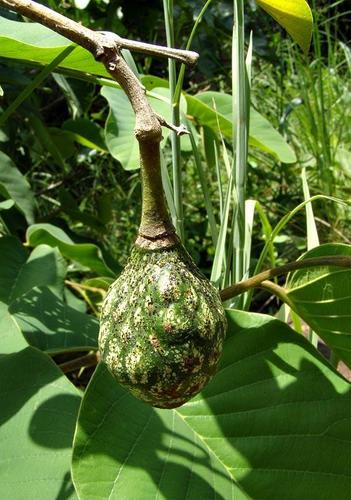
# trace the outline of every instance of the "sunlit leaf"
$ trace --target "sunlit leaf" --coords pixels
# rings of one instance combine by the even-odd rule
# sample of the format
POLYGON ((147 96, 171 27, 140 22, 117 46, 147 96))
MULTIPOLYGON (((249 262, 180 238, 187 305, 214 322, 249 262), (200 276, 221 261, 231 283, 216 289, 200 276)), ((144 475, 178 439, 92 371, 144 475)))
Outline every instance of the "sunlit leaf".
MULTIPOLYGON (((219 130, 224 137, 231 140, 232 136, 232 96, 224 93, 210 91, 200 93, 195 96, 185 94, 188 104, 188 114, 194 117, 195 121, 201 125, 209 127, 214 132, 218 134, 219 130)), ((296 157, 292 149, 285 140, 272 126, 264 117, 253 108, 251 108, 250 115, 250 122, 249 141, 251 145, 256 147, 271 154, 284 163, 295 163, 296 157)))
MULTIPOLYGON (((19 22, 0 17, 0 57, 22 60, 26 62, 31 62, 43 65, 47 65, 61 53, 64 48, 72 44, 71 41, 40 24, 34 23, 19 22)), ((103 64, 96 62, 91 54, 86 50, 80 47, 76 47, 70 55, 61 62, 60 67, 86 74, 87 73, 105 77, 110 77, 103 64)))
MULTIPOLYGON (((125 93, 121 90, 108 87, 102 87, 101 93, 107 100, 109 104, 110 110, 105 126, 105 135, 107 147, 114 158, 121 162, 122 166, 127 170, 133 170, 139 168, 140 164, 138 143, 134 133, 135 121, 135 116, 130 103, 125 93)), ((161 87, 152 89, 153 95, 149 97, 149 101, 154 111, 171 123, 172 119, 171 114, 171 108, 169 100, 169 89, 161 87)), ((169 128, 163 128, 162 132, 163 138, 161 145, 162 147, 170 134, 169 128)), ((182 112, 186 112, 186 102, 182 98, 181 103, 182 112)))
POLYGON ((89 5, 90 1, 91 0, 74 0, 74 4, 76 8, 83 10, 89 5))
POLYGON ((8 306, 2 302, 0 302, 0 356, 3 354, 7 354, 20 351, 22 349, 27 347, 28 345, 15 318, 11 315, 8 309, 8 306))
POLYGON ((127 97, 123 91, 116 89, 112 89, 108 87, 102 87, 101 91, 101 95, 106 98, 109 104, 109 114, 105 126, 105 141, 111 155, 119 161, 126 170, 131 170, 139 168, 140 164, 138 143, 134 135, 135 115, 129 102, 127 97))
POLYGON ((63 282, 66 272, 66 264, 57 250, 45 245, 40 245, 30 254, 16 238, 12 237, 2 237, 0 240, 0 258, 1 262, 0 273, 0 300, 10 306, 15 300, 24 295, 36 287, 48 286, 57 294, 63 291, 63 282))
POLYGON ((304 0, 257 0, 257 3, 273 17, 292 37, 300 46, 304 52, 308 52, 310 45, 312 33, 313 21, 312 13, 308 3, 304 0))
POLYGON ((35 289, 18 300, 10 307, 10 312, 18 325, 29 344, 49 353, 71 351, 97 349, 97 340, 99 327, 97 319, 90 315, 80 312, 68 305, 47 288, 39 289, 35 289))
POLYGON ((15 204, 15 203, 11 198, 10 200, 6 200, 2 202, 0 202, 0 211, 4 210, 8 210, 12 208, 15 204))
POLYGON ((183 418, 175 411, 157 410, 137 400, 116 383, 104 365, 100 363, 87 389, 80 413, 74 446, 72 475, 79 497, 85 500, 96 498, 147 500, 158 498, 177 500, 192 500, 216 498, 245 500, 246 496, 242 494, 225 467, 191 428, 185 423, 183 418))
POLYGON ((86 499, 98 498, 148 500, 158 497, 176 500, 206 498, 241 499, 244 494, 237 488, 237 481, 249 497, 262 500, 320 498, 320 491, 327 498, 346 498, 351 486, 349 444, 351 437, 351 386, 330 367, 304 338, 279 321, 267 316, 230 310, 228 314, 229 330, 219 371, 212 381, 200 395, 176 410, 156 410, 137 400, 117 384, 104 366, 99 366, 85 394, 79 415, 73 455, 73 479, 80 497, 86 499))

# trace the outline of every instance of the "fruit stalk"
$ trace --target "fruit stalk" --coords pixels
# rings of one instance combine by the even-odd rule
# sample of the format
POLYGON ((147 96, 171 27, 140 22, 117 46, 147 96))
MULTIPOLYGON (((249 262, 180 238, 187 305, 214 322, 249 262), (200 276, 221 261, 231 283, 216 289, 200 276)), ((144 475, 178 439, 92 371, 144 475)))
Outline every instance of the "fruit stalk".
POLYGON ((136 245, 145 248, 153 249, 170 247, 177 243, 178 239, 168 213, 163 190, 160 165, 160 149, 159 142, 153 141, 139 141, 140 155, 141 159, 142 195, 142 214, 138 237, 136 241, 136 245))

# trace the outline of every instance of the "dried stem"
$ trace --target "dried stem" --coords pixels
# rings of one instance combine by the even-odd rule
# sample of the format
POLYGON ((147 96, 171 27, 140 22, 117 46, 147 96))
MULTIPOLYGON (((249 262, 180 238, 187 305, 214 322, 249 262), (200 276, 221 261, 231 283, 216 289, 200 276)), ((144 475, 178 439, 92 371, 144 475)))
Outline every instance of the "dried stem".
MULTIPOLYGON (((347 268, 351 267, 351 257, 345 256, 324 256, 326 257, 311 258, 303 260, 292 262, 282 266, 264 271, 246 280, 240 282, 222 290, 220 294, 223 302, 234 297, 244 293, 250 289, 257 287, 261 287, 262 283, 275 277, 287 274, 290 272, 305 268, 323 266, 334 266, 347 268)), ((265 285, 264 288, 268 288, 265 285)))

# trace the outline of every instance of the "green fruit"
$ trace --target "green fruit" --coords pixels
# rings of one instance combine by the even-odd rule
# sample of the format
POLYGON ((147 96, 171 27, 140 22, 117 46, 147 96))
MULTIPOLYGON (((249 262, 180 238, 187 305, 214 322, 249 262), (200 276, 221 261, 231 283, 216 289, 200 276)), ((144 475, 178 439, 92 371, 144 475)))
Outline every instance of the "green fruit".
POLYGON ((129 262, 121 275, 110 287, 102 308, 99 344, 102 359, 119 383, 125 386, 138 398, 156 407, 169 408, 180 406, 200 391, 215 373, 221 352, 226 331, 226 319, 218 292, 213 286, 200 272, 182 245, 178 244, 172 247, 155 250, 143 249, 137 246, 133 248, 129 262))

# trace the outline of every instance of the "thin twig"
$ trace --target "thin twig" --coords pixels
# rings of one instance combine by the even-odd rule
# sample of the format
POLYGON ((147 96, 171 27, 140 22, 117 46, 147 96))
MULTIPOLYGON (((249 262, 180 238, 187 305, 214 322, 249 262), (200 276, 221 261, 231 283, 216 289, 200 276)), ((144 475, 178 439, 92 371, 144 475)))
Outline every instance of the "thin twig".
POLYGON ((66 284, 74 289, 78 290, 79 289, 86 290, 94 293, 98 293, 102 295, 104 297, 106 292, 104 289, 96 287, 92 287, 87 285, 84 285, 80 283, 73 282, 69 280, 65 280, 65 284, 66 284))
POLYGON ((148 55, 167 57, 191 66, 196 64, 199 56, 196 52, 188 50, 177 49, 169 47, 146 43, 144 42, 126 39, 119 36, 110 32, 100 32, 109 36, 114 35, 117 45, 122 49, 126 49, 148 55))
POLYGON ((351 240, 346 237, 343 233, 331 225, 331 224, 324 220, 319 218, 319 217, 316 216, 314 217, 316 221, 317 222, 327 227, 336 233, 345 243, 350 244, 351 244, 351 240))
POLYGON ((178 126, 175 125, 167 122, 162 116, 156 113, 156 116, 159 121, 160 125, 170 129, 171 130, 175 132, 177 136, 185 135, 186 134, 190 134, 190 133, 186 126, 182 124, 178 126))
POLYGON ((46 187, 38 191, 37 190, 36 196, 40 196, 56 188, 61 186, 63 184, 64 180, 61 180, 50 184, 46 187))
POLYGON ((81 295, 83 299, 88 305, 96 316, 99 317, 99 312, 90 298, 87 292, 83 289, 84 285, 79 285, 78 283, 70 282, 67 280, 65 280, 65 283, 72 287, 75 291, 81 295))
POLYGON ((99 352, 94 352, 71 360, 63 363, 59 364, 59 368, 65 373, 72 372, 84 367, 85 368, 89 367, 94 366, 100 361, 100 356, 99 352))

